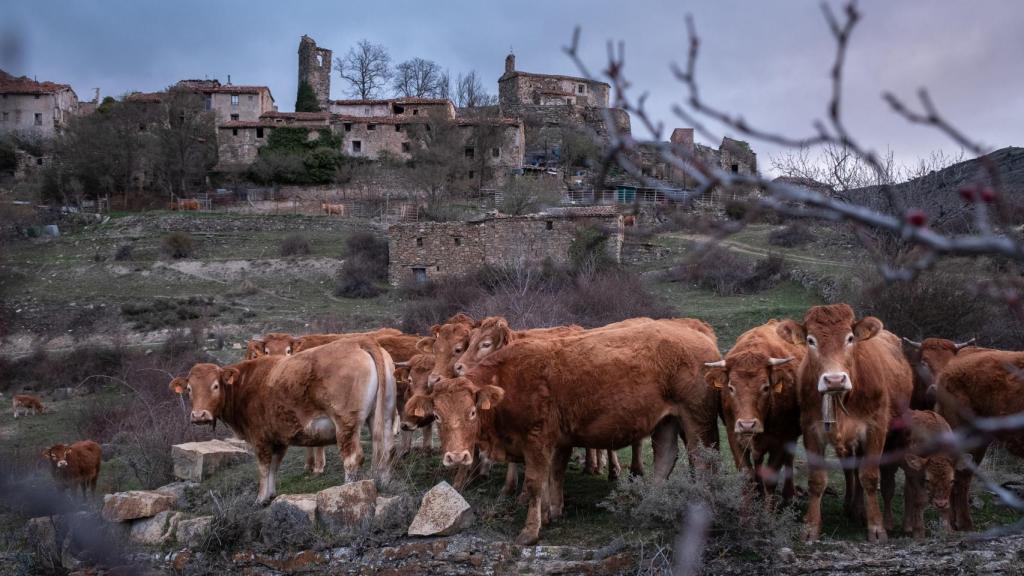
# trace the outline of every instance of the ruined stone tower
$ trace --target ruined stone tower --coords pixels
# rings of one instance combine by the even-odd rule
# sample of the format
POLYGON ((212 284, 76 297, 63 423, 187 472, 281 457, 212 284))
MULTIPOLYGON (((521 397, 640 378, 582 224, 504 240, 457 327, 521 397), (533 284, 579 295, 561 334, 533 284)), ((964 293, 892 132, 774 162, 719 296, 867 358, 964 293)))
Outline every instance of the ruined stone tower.
POLYGON ((298 83, 307 82, 315 94, 321 110, 329 110, 330 92, 330 82, 332 62, 332 51, 324 48, 319 48, 314 40, 306 35, 302 35, 298 51, 298 83))

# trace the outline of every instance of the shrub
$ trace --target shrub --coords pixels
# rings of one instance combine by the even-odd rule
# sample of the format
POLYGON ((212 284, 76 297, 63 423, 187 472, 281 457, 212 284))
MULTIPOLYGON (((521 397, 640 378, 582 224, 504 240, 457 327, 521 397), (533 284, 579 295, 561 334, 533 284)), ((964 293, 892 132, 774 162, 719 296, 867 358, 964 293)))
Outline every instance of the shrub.
POLYGON ((361 257, 369 261, 376 269, 377 279, 386 280, 389 261, 389 248, 387 240, 373 233, 360 231, 354 233, 346 239, 346 255, 350 257, 361 257))
POLYGON ((309 242, 302 234, 292 234, 283 239, 280 249, 281 257, 300 256, 305 256, 311 253, 309 242))
POLYGON ((607 243, 609 236, 606 231, 593 227, 580 227, 575 231, 573 239, 568 250, 569 259, 573 269, 577 271, 588 269, 600 269, 608 267, 612 262, 607 252, 607 243))
POLYGON ((161 243, 161 250, 167 256, 174 259, 180 259, 192 257, 194 250, 194 243, 191 234, 184 232, 174 232, 165 236, 161 243))
POLYGON ((691 282, 702 288, 711 290, 720 296, 727 296, 756 293, 770 288, 777 284, 785 275, 785 260, 780 256, 771 254, 767 257, 754 262, 730 250, 717 246, 712 246, 699 252, 691 259, 671 269, 667 274, 667 280, 691 282))
POLYGON ((790 248, 795 247, 802 246, 814 240, 814 237, 806 226, 800 223, 793 223, 783 228, 775 230, 769 235, 768 241, 771 245, 790 248))
POLYGON ((352 298, 374 298, 386 290, 381 286, 379 270, 373 262, 362 256, 357 256, 348 259, 343 263, 342 268, 336 280, 334 294, 339 297, 352 298))
POLYGON ((727 217, 732 220, 740 220, 744 219, 749 208, 747 204, 743 202, 733 200, 726 203, 724 210, 727 217))
POLYGON ((802 529, 794 506, 779 510, 772 499, 760 498, 746 474, 724 471, 718 451, 703 448, 696 458, 701 461, 716 464, 702 467, 681 466, 665 481, 660 483, 650 478, 627 476, 600 505, 643 526, 669 531, 667 539, 672 540, 689 512, 697 506, 703 507, 710 515, 711 525, 705 540, 703 573, 718 573, 713 564, 725 555, 759 558, 765 572, 777 570, 779 548, 793 546, 802 529))
POLYGON ((121 244, 116 250, 114 256, 114 261, 129 261, 133 259, 133 246, 130 244, 121 244))

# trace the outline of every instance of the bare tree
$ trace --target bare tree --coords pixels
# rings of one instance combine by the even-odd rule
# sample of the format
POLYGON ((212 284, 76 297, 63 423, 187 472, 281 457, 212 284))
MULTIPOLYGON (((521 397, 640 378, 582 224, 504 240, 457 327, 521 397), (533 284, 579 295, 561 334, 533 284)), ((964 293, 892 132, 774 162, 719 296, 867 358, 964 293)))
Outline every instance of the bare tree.
POLYGON ((459 107, 469 108, 496 105, 497 97, 487 92, 475 70, 464 76, 460 74, 457 80, 456 87, 456 102, 459 107))
POLYGON ((396 66, 393 84, 394 93, 403 97, 440 98, 444 90, 446 76, 439 65, 435 62, 417 57, 403 62, 396 66))
POLYGON ((393 74, 391 66, 391 58, 387 48, 380 44, 375 44, 365 39, 361 39, 344 57, 335 58, 335 67, 341 78, 349 84, 345 92, 351 96, 366 100, 381 97, 382 93, 393 74))

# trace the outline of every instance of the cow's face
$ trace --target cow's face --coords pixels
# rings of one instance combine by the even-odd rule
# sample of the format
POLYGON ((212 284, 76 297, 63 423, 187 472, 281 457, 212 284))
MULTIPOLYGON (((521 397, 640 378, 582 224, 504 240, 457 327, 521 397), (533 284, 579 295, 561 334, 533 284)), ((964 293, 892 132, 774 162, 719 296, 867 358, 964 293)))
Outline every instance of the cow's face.
MULTIPOLYGON (((409 359, 407 370, 406 384, 407 391, 405 397, 410 399, 416 395, 428 395, 428 378, 434 366, 434 357, 426 354, 419 354, 409 359)), ((401 426, 403 430, 411 431, 424 426, 434 421, 432 413, 420 417, 403 408, 401 415, 401 426)))
POLYGON ((464 323, 437 325, 432 326, 433 338, 421 340, 418 346, 421 352, 426 352, 432 354, 435 360, 434 365, 427 382, 432 386, 444 378, 455 377, 454 366, 455 362, 465 351, 468 345, 471 327, 464 323), (425 340, 430 340, 429 344, 425 340))
POLYGON ((457 359, 453 367, 454 373, 459 376, 463 376, 477 366, 479 362, 495 351, 507 344, 511 340, 512 332, 504 318, 500 317, 490 317, 482 320, 479 326, 471 331, 466 349, 457 359))
POLYGON ((170 384, 170 389, 174 392, 180 394, 188 394, 192 403, 191 420, 192 424, 213 424, 220 415, 224 405, 228 387, 233 385, 238 374, 238 370, 234 368, 222 368, 214 364, 196 364, 190 371, 186 378, 174 378, 170 384))
POLYGON ((480 412, 491 410, 500 403, 504 396, 504 390, 494 385, 478 386, 468 379, 460 377, 441 381, 434 385, 430 395, 415 395, 407 402, 406 411, 417 417, 424 417, 431 412, 439 425, 444 467, 460 466, 473 464, 473 451, 479 439, 480 423, 480 412))
POLYGON ((952 458, 945 454, 939 453, 926 457, 909 454, 905 456, 908 467, 918 471, 924 470, 925 484, 929 501, 940 511, 948 509, 950 502, 950 496, 955 474, 955 467, 952 458))
POLYGON ((958 350, 956 343, 950 340, 934 338, 928 338, 921 343, 920 354, 920 362, 931 374, 933 378, 937 376, 956 355, 958 350))
POLYGON ((771 406, 773 395, 782 394, 786 387, 795 385, 795 366, 792 357, 782 358, 773 358, 757 352, 747 352, 734 355, 726 360, 705 364, 705 380, 712 386, 721 390, 723 408, 735 418, 734 433, 743 436, 750 436, 764 432, 764 423, 771 406))
POLYGON ((777 329, 779 336, 788 341, 803 340, 807 348, 809 366, 813 366, 818 377, 817 390, 822 393, 852 390, 855 384, 853 380, 854 353, 858 343, 871 338, 881 332, 883 326, 881 321, 873 317, 856 320, 852 308, 844 303, 834 305, 813 307, 806 313, 803 324, 788 320, 779 324, 777 329))
POLYGON ((47 459, 52 467, 60 469, 66 468, 68 465, 68 461, 71 451, 71 447, 63 444, 56 444, 43 452, 43 458, 47 459))

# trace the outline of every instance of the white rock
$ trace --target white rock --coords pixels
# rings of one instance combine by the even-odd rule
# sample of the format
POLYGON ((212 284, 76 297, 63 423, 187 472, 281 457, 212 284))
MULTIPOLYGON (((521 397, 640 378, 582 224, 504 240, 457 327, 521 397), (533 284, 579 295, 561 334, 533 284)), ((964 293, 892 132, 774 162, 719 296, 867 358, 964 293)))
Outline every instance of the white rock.
POLYGON ((187 507, 187 501, 186 494, 189 489, 198 486, 197 483, 189 481, 181 481, 168 484, 155 489, 155 492, 171 495, 175 498, 175 508, 183 509, 187 507))
POLYGON ((203 516, 194 518, 183 519, 178 522, 175 535, 178 542, 186 546, 195 547, 201 545, 203 540, 208 534, 214 519, 214 516, 203 516))
POLYGON ((373 516, 377 493, 373 480, 364 480, 325 489, 316 494, 316 511, 317 521, 329 529, 337 529, 355 525, 373 516))
POLYGON ((451 485, 443 481, 428 491, 424 496, 417 514, 409 528, 408 534, 414 536, 451 535, 472 524, 475 518, 468 502, 451 485))
POLYGON ((317 514, 317 494, 291 494, 287 495, 280 495, 275 498, 271 504, 269 510, 271 517, 281 514, 287 515, 291 517, 302 519, 301 524, 307 524, 309 528, 315 526, 317 514))
POLYGON ((212 441, 187 443, 172 446, 171 453, 174 466, 174 475, 180 479, 201 482, 220 469, 236 464, 250 458, 250 454, 245 450, 222 440, 210 440, 212 441))
POLYGON ((133 542, 146 545, 159 545, 171 539, 174 535, 175 529, 179 521, 183 517, 183 513, 166 510, 152 517, 133 521, 129 536, 133 542))
POLYGON ((176 500, 174 496, 153 491, 128 491, 104 496, 104 504, 101 517, 110 522, 120 522, 142 518, 152 517, 159 513, 173 508, 176 500))

